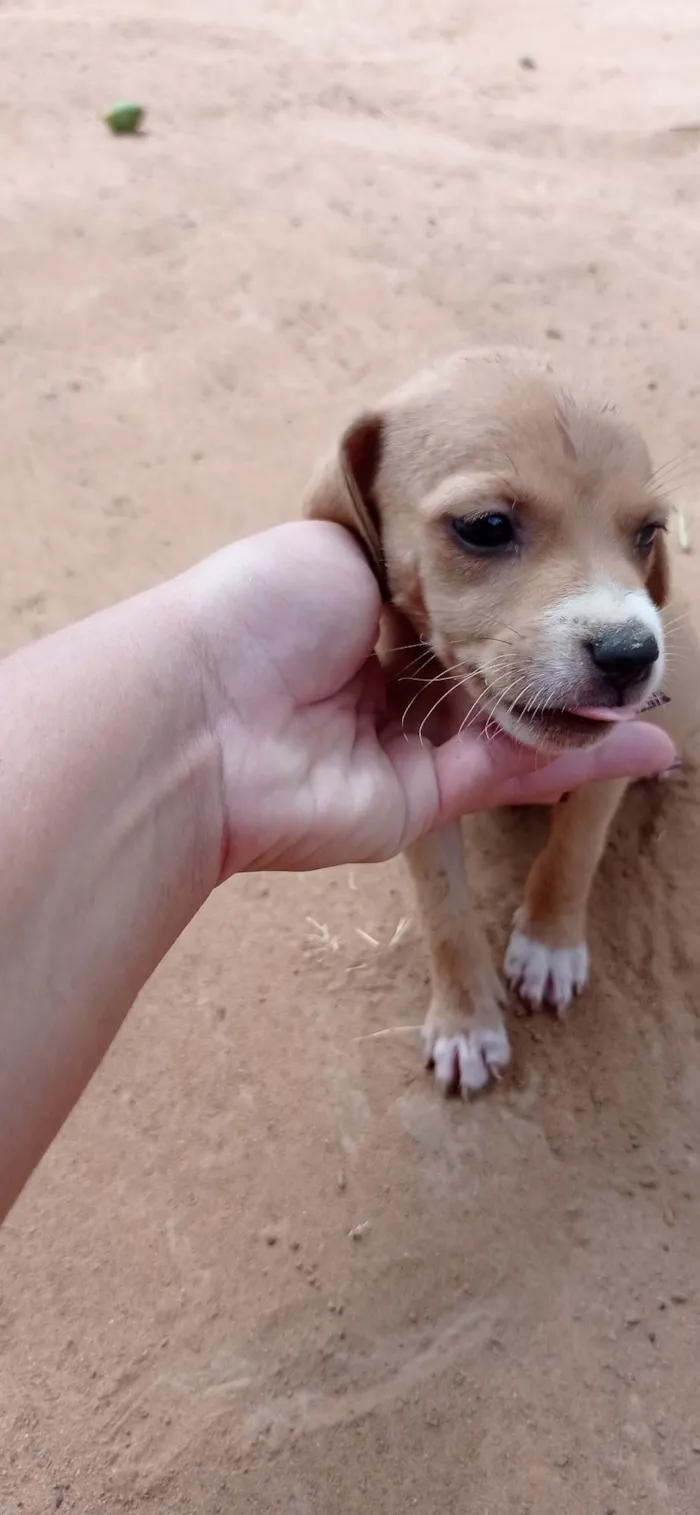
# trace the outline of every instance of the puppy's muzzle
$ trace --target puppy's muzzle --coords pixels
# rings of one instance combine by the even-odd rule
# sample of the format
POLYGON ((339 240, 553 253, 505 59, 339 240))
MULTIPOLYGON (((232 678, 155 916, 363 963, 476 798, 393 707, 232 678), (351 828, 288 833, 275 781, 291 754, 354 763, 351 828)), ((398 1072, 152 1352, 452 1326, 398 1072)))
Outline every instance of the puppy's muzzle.
POLYGON ((640 686, 647 680, 654 665, 659 660, 660 650, 657 638, 651 630, 640 622, 607 626, 586 642, 586 649, 597 672, 602 675, 608 690, 613 692, 621 700, 634 691, 635 686, 640 686))

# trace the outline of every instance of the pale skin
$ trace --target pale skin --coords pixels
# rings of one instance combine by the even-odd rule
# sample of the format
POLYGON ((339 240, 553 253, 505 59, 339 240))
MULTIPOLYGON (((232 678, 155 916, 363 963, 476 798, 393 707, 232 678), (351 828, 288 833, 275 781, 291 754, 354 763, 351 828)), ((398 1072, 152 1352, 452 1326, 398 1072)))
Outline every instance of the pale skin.
POLYGON ((146 980, 215 887, 236 872, 314 868, 384 859, 464 813, 513 803, 550 803, 566 790, 595 778, 649 775, 670 767, 675 751, 664 733, 647 725, 622 727, 596 749, 572 752, 543 768, 532 752, 501 738, 486 741, 473 730, 435 750, 387 723, 382 677, 373 656, 381 607, 375 578, 348 533, 332 524, 305 522, 273 530, 227 549, 178 578, 21 651, 0 664, 0 855, 0 957, 4 968, 0 1017, 0 1215, 4 1216, 85 1087, 146 980))

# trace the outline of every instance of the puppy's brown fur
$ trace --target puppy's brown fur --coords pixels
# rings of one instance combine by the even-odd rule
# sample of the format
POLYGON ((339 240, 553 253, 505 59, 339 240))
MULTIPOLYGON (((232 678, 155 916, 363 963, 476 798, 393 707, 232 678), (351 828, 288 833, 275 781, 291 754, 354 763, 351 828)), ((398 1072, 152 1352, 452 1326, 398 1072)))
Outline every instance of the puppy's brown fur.
MULTIPOLYGON (((612 701, 608 685, 591 662, 590 646, 605 631, 631 628, 659 643, 660 659, 620 702, 641 704, 661 676, 663 633, 660 614, 669 594, 668 558, 663 535, 667 509, 657 490, 645 444, 637 431, 540 355, 513 350, 458 353, 425 372, 351 423, 310 488, 306 513, 342 523, 359 537, 378 576, 386 606, 380 654, 391 676, 415 681, 404 684, 407 727, 439 742, 477 716, 486 717, 516 738, 549 753, 599 740, 608 726, 570 712, 612 701), (465 552, 455 530, 489 515, 506 515, 518 535, 503 553, 465 552)), ((509 1047, 502 1016, 504 997, 487 943, 470 905, 459 825, 414 845, 407 853, 431 958, 432 998, 425 1025, 426 1054, 443 1089, 478 1089, 509 1060, 509 1047)), ((506 958, 506 973, 523 997, 534 1003, 550 1000, 561 1012, 587 979, 586 912, 592 880, 625 783, 600 783, 580 790, 554 809, 549 841, 532 869, 506 958)))

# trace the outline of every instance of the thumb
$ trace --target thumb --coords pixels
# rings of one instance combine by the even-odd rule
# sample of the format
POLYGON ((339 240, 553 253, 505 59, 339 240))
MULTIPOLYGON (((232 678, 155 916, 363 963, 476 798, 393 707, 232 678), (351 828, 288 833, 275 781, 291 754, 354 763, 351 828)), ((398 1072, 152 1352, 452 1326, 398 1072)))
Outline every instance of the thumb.
POLYGON ((490 739, 482 731, 474 730, 454 737, 431 753, 438 790, 438 812, 430 828, 436 829, 464 815, 517 802, 507 797, 510 786, 526 785, 530 778, 537 779, 549 770, 541 754, 500 734, 490 739))
POLYGON ((618 727, 594 747, 570 751, 547 763, 538 752, 500 736, 488 741, 482 733, 453 738, 433 753, 439 796, 438 812, 432 825, 435 829, 464 814, 503 806, 552 803, 568 791, 588 782, 621 778, 638 779, 652 776, 669 768, 677 755, 670 738, 658 728, 643 723, 635 723, 618 727))

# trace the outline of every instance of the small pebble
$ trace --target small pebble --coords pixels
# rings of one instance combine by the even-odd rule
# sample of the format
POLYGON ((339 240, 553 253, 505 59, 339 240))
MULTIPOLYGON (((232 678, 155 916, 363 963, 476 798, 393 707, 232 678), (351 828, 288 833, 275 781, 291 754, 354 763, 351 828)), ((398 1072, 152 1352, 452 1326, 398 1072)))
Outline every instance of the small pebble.
POLYGON ((371 1229, 371 1221, 365 1221, 354 1226, 349 1230, 348 1235, 349 1239, 356 1241, 363 1239, 371 1229))

